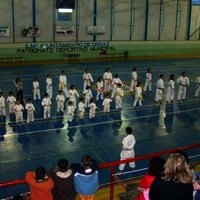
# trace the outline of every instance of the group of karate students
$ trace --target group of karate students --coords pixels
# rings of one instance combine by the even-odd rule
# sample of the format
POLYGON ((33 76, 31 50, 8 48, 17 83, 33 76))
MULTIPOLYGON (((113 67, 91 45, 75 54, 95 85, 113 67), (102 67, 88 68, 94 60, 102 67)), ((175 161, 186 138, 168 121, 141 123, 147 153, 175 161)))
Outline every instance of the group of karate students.
MULTIPOLYGON (((68 121, 72 121, 77 110, 78 119, 83 119, 85 114, 85 109, 89 108, 89 118, 91 119, 95 117, 97 106, 95 102, 99 101, 101 98, 104 113, 110 113, 110 103, 114 100, 116 109, 122 109, 122 102, 124 95, 123 84, 118 74, 113 75, 108 67, 102 76, 98 77, 97 81, 95 85, 96 89, 96 99, 93 98, 91 83, 94 82, 93 77, 87 68, 83 74, 83 91, 80 95, 72 84, 68 91, 67 86, 67 78, 64 70, 60 72, 59 79, 58 93, 56 97, 57 107, 57 113, 64 113, 66 100, 68 100, 67 111, 68 121), (77 98, 79 98, 79 102, 77 106, 77 98)), ((24 121, 23 116, 24 109, 27 111, 27 122, 29 123, 34 121, 34 117, 35 107, 30 98, 26 104, 15 98, 13 92, 9 92, 9 96, 5 99, 2 92, 0 90, 0 117, 5 117, 6 115, 5 104, 7 103, 10 115, 14 115, 15 117, 16 123, 20 123, 24 121)), ((147 89, 152 92, 152 77, 151 68, 147 68, 145 76, 145 81, 144 88, 142 88, 141 83, 138 79, 137 68, 133 68, 131 75, 130 92, 134 94, 135 98, 133 104, 134 108, 139 102, 139 106, 142 106, 143 94, 147 89)), ((52 78, 49 73, 46 77, 46 92, 41 102, 43 109, 43 116, 46 120, 51 117, 51 113, 53 90, 52 78)), ((177 100, 184 100, 186 97, 186 92, 187 88, 190 84, 185 72, 184 71, 176 81, 179 86, 177 96, 177 100)), ((164 92, 165 94, 164 79, 164 75, 161 74, 156 84, 155 102, 162 103, 164 92)), ((172 73, 169 78, 167 87, 166 102, 173 102, 175 94, 174 95, 175 85, 175 77, 172 73)), ((41 99, 40 90, 40 85, 38 79, 35 77, 33 81, 33 100, 41 99)), ((194 95, 198 98, 200 90, 200 74, 195 80, 197 87, 194 95)), ((20 86, 22 89, 22 82, 20 86)))

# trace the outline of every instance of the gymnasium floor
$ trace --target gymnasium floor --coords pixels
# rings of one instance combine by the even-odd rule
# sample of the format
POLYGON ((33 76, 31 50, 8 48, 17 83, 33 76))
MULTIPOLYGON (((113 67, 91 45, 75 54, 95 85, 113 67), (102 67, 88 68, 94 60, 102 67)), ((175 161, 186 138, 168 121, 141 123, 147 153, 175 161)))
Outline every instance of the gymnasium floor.
MULTIPOLYGON (((24 123, 23 125, 17 126, 9 122, 9 117, 8 115, 6 123, 1 122, 0 133, 2 135, 0 143, 0 182, 16 179, 21 179, 26 171, 32 170, 41 165, 49 169, 56 166, 58 159, 63 158, 67 158, 70 163, 75 162, 80 162, 82 155, 89 154, 100 163, 120 160, 121 142, 125 134, 124 130, 128 125, 133 128, 137 143, 135 147, 136 155, 141 155, 186 145, 196 143, 200 140, 200 134, 199 99, 194 98, 194 94, 196 85, 194 81, 196 77, 200 72, 200 59, 176 59, 172 60, 151 60, 119 62, 108 62, 94 63, 72 64, 49 65, 6 67, 1 67, 0 82, 0 87, 7 99, 9 90, 16 91, 13 82, 19 75, 23 81, 25 99, 32 96, 32 81, 35 76, 38 77, 41 87, 41 94, 45 93, 45 81, 47 73, 51 73, 53 80, 53 95, 52 118, 49 120, 42 120, 43 112, 40 100, 34 102, 36 107, 35 122, 31 124, 24 123), (87 113, 83 121, 79 122, 76 117, 69 125, 66 120, 66 113, 63 117, 56 114, 56 104, 55 99, 58 89, 58 78, 61 70, 65 70, 68 80, 68 88, 73 83, 81 95, 82 89, 82 75, 85 68, 89 68, 95 81, 103 74, 108 66, 111 70, 112 74, 118 73, 120 78, 125 84, 124 89, 126 92, 123 102, 123 110, 119 111, 114 108, 114 103, 111 104, 111 112, 109 116, 105 115, 102 111, 102 101, 97 102, 98 109, 95 120, 89 120, 87 113), (160 74, 165 74, 165 87, 170 74, 175 74, 176 78, 180 75, 185 70, 190 80, 190 86, 187 92, 187 100, 183 102, 159 106, 154 106, 153 102, 155 94, 155 84, 160 74), (132 68, 137 66, 139 79, 144 84, 145 75, 147 67, 151 67, 153 75, 153 92, 146 92, 144 97, 143 106, 135 109, 132 106, 134 98, 129 92, 128 84, 130 84, 132 68)), ((0 190, 0 199, 10 194, 26 191, 28 187, 22 186, 0 190)), ((109 182, 109 175, 108 170, 101 170, 100 175, 100 182, 103 184, 109 182)), ((147 162, 140 162, 136 164, 136 170, 146 166, 147 162)), ((198 154, 194 151, 189 151, 190 155, 198 154)), ((96 96, 95 88, 93 85, 93 95, 96 96)), ((136 172, 128 176, 129 178, 136 175, 136 172)), ((127 165, 125 170, 130 170, 127 165)))

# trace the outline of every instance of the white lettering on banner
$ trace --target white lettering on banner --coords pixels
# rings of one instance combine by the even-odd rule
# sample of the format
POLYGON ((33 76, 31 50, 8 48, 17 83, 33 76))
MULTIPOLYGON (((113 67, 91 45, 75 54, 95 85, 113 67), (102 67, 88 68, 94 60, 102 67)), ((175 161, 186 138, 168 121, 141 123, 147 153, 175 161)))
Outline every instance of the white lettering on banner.
POLYGON ((62 52, 76 52, 95 51, 99 51, 104 49, 107 50, 115 50, 114 46, 112 46, 111 47, 110 42, 69 42, 67 43, 35 43, 25 44, 25 46, 26 47, 17 49, 17 54, 28 53, 43 53, 62 52))

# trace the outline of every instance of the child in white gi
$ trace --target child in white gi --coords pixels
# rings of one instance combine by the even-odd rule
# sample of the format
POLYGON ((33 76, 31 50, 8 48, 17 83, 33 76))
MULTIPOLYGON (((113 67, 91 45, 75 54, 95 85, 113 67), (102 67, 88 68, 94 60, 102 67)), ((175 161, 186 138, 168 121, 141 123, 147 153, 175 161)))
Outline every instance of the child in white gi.
POLYGON ((130 92, 134 91, 137 84, 137 69, 138 68, 134 67, 131 74, 131 79, 130 92))
POLYGON ((52 99, 53 91, 52 78, 50 74, 47 74, 46 81, 46 92, 49 96, 50 99, 52 99))
POLYGON ((74 112, 75 112, 74 106, 72 101, 69 101, 68 104, 68 109, 67 107, 68 113, 68 121, 71 122, 72 122, 74 116, 74 112))
MULTIPOLYGON (((122 150, 120 154, 120 160, 124 160, 126 159, 133 158, 135 157, 135 153, 134 148, 136 141, 134 135, 131 133, 133 132, 131 127, 127 127, 126 130, 127 135, 122 141, 122 150)), ((124 163, 119 165, 119 170, 122 171, 124 170, 126 163, 124 163)), ((135 167, 135 163, 134 161, 129 163, 129 165, 133 170, 135 167)))
POLYGON ((184 71, 180 77, 178 77, 177 82, 177 84, 179 84, 177 99, 178 100, 185 100, 186 96, 186 92, 187 88, 188 87, 190 83, 189 82, 189 78, 187 77, 185 72, 184 71))
POLYGON ((104 93, 103 88, 103 81, 101 77, 98 77, 98 79, 96 85, 97 91, 96 98, 97 102, 99 99, 99 95, 103 101, 103 91, 104 93))
POLYGON ((193 96, 198 97, 199 96, 200 88, 200 75, 198 75, 195 80, 196 86, 196 88, 195 95, 193 96))
POLYGON ((67 78, 65 73, 66 72, 62 70, 60 75, 59 78, 59 92, 60 90, 63 91, 65 93, 66 97, 68 97, 67 82, 67 78))
POLYGON ((83 74, 83 82, 84 80, 83 87, 83 92, 86 88, 86 86, 91 86, 91 82, 93 82, 93 78, 91 74, 87 68, 83 74))
POLYGON ((146 77, 145 78, 145 82, 144 91, 148 90, 147 89, 147 87, 149 87, 149 91, 152 91, 152 77, 151 68, 147 68, 146 77))
POLYGON ((21 105, 19 100, 18 99, 14 108, 15 117, 16 121, 17 124, 23 122, 23 114, 24 106, 23 108, 22 103, 21 105))
POLYGON ((78 105, 78 109, 79 113, 78 112, 78 117, 81 121, 84 117, 85 109, 84 99, 82 98, 80 98, 80 101, 78 105))
POLYGON ((116 89, 115 104, 115 108, 118 109, 122 109, 122 100, 124 95, 124 91, 121 84, 119 82, 118 85, 116 89))
POLYGON ((175 87, 175 83, 174 79, 175 81, 175 77, 172 73, 172 75, 170 75, 170 77, 168 81, 168 85, 166 98, 166 102, 169 103, 173 102, 174 101, 174 97, 175 91, 174 93, 175 87))
POLYGON ((161 105, 163 97, 164 91, 164 83, 163 78, 164 80, 164 76, 165 75, 161 74, 157 82, 157 86, 156 91, 155 100, 156 102, 160 102, 161 105))
POLYGON ((134 108, 137 104, 137 102, 139 102, 139 106, 142 106, 142 93, 141 82, 138 82, 135 88, 135 99, 133 105, 134 108))
POLYGON ((97 107, 95 103, 93 97, 90 101, 89 108, 90 106, 89 114, 89 118, 92 119, 95 117, 97 107))
POLYGON ((110 104, 112 101, 112 99, 110 99, 108 93, 105 98, 106 99, 104 99, 102 104, 104 108, 103 109, 104 113, 109 113, 110 111, 110 104))
POLYGON ((0 117, 2 118, 6 116, 5 105, 5 97, 4 99, 3 94, 1 90, 0 93, 0 117))
POLYGON ((10 90, 9 95, 6 100, 7 103, 9 108, 9 112, 11 115, 14 114, 14 107, 16 102, 16 98, 14 96, 12 90, 11 92, 10 90))
POLYGON ((45 97, 43 98, 42 103, 41 103, 44 109, 43 114, 44 119, 50 118, 51 116, 51 104, 52 106, 51 99, 50 100, 49 95, 46 93, 45 92, 45 97))
POLYGON ((57 112, 59 113, 60 112, 64 113, 64 106, 65 98, 62 91, 60 90, 57 96, 56 95, 57 107, 57 112))
POLYGON ((123 86, 123 84, 121 80, 122 79, 120 79, 118 74, 115 74, 115 75, 112 81, 112 91, 111 98, 114 98, 115 96, 116 91, 118 86, 118 84, 122 84, 120 85, 123 86))
POLYGON ((37 78, 36 76, 33 81, 33 96, 35 101, 38 97, 39 101, 41 99, 40 94, 40 87, 39 82, 37 78))
POLYGON ((110 91, 111 87, 112 79, 113 79, 112 74, 113 73, 111 73, 109 68, 107 68, 103 76, 104 82, 104 92, 106 93, 110 91))
POLYGON ((89 107, 89 103, 92 97, 93 97, 92 92, 90 88, 90 86, 86 86, 86 88, 83 93, 83 94, 85 98, 85 107, 89 107))
POLYGON ((74 86, 75 85, 71 85, 70 87, 69 94, 69 101, 73 102, 74 108, 75 109, 77 109, 76 98, 77 97, 79 97, 79 95, 74 86))
POLYGON ((32 102, 31 103, 31 99, 29 97, 28 102, 25 107, 27 111, 27 123, 33 122, 34 120, 34 116, 35 108, 32 102))

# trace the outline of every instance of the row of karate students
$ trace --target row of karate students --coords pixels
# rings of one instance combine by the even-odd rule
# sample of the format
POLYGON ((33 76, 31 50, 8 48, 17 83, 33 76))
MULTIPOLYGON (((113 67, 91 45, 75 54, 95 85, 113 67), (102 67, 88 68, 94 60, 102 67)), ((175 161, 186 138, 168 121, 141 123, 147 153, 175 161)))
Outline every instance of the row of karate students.
MULTIPOLYGON (((16 123, 19 123, 24 121, 23 116, 23 112, 26 108, 27 114, 27 122, 29 123, 34 121, 34 117, 35 107, 30 98, 28 101, 25 105, 25 108, 23 105, 18 99, 17 101, 14 95, 11 91, 5 102, 5 100, 5 99, 2 92, 0 92, 0 116, 4 117, 6 116, 5 103, 6 102, 8 104, 9 110, 10 115, 15 115, 16 123)), ((91 119, 95 117, 95 115, 97 107, 95 102, 93 98, 92 92, 90 88, 90 86, 86 86, 86 87, 83 93, 84 99, 82 96, 79 100, 78 109, 78 117, 79 119, 83 119, 85 111, 85 108, 89 107, 89 118, 91 119)), ((77 91, 73 85, 72 84, 69 91, 68 91, 66 96, 70 98, 69 99, 67 109, 68 117, 68 121, 72 121, 75 113, 75 111, 77 108, 76 98, 80 97, 77 91)), ((49 94, 45 93, 45 95, 43 99, 42 100, 41 104, 43 107, 43 117, 46 119, 51 117, 51 110, 52 102, 50 96, 49 98, 49 94)), ((60 113, 64 113, 65 102, 66 98, 62 90, 60 90, 56 97, 57 107, 57 112, 60 113)), ((124 92, 120 83, 117 87, 115 96, 115 100, 116 108, 118 109, 122 108, 122 97, 124 96, 124 92)), ((104 108, 104 112, 110 112, 110 102, 113 102, 112 101, 111 97, 110 99, 108 94, 104 99, 102 104, 104 108)), ((40 96, 36 95, 36 99, 40 97, 40 96)), ((100 97, 103 99, 103 96, 100 97)))

